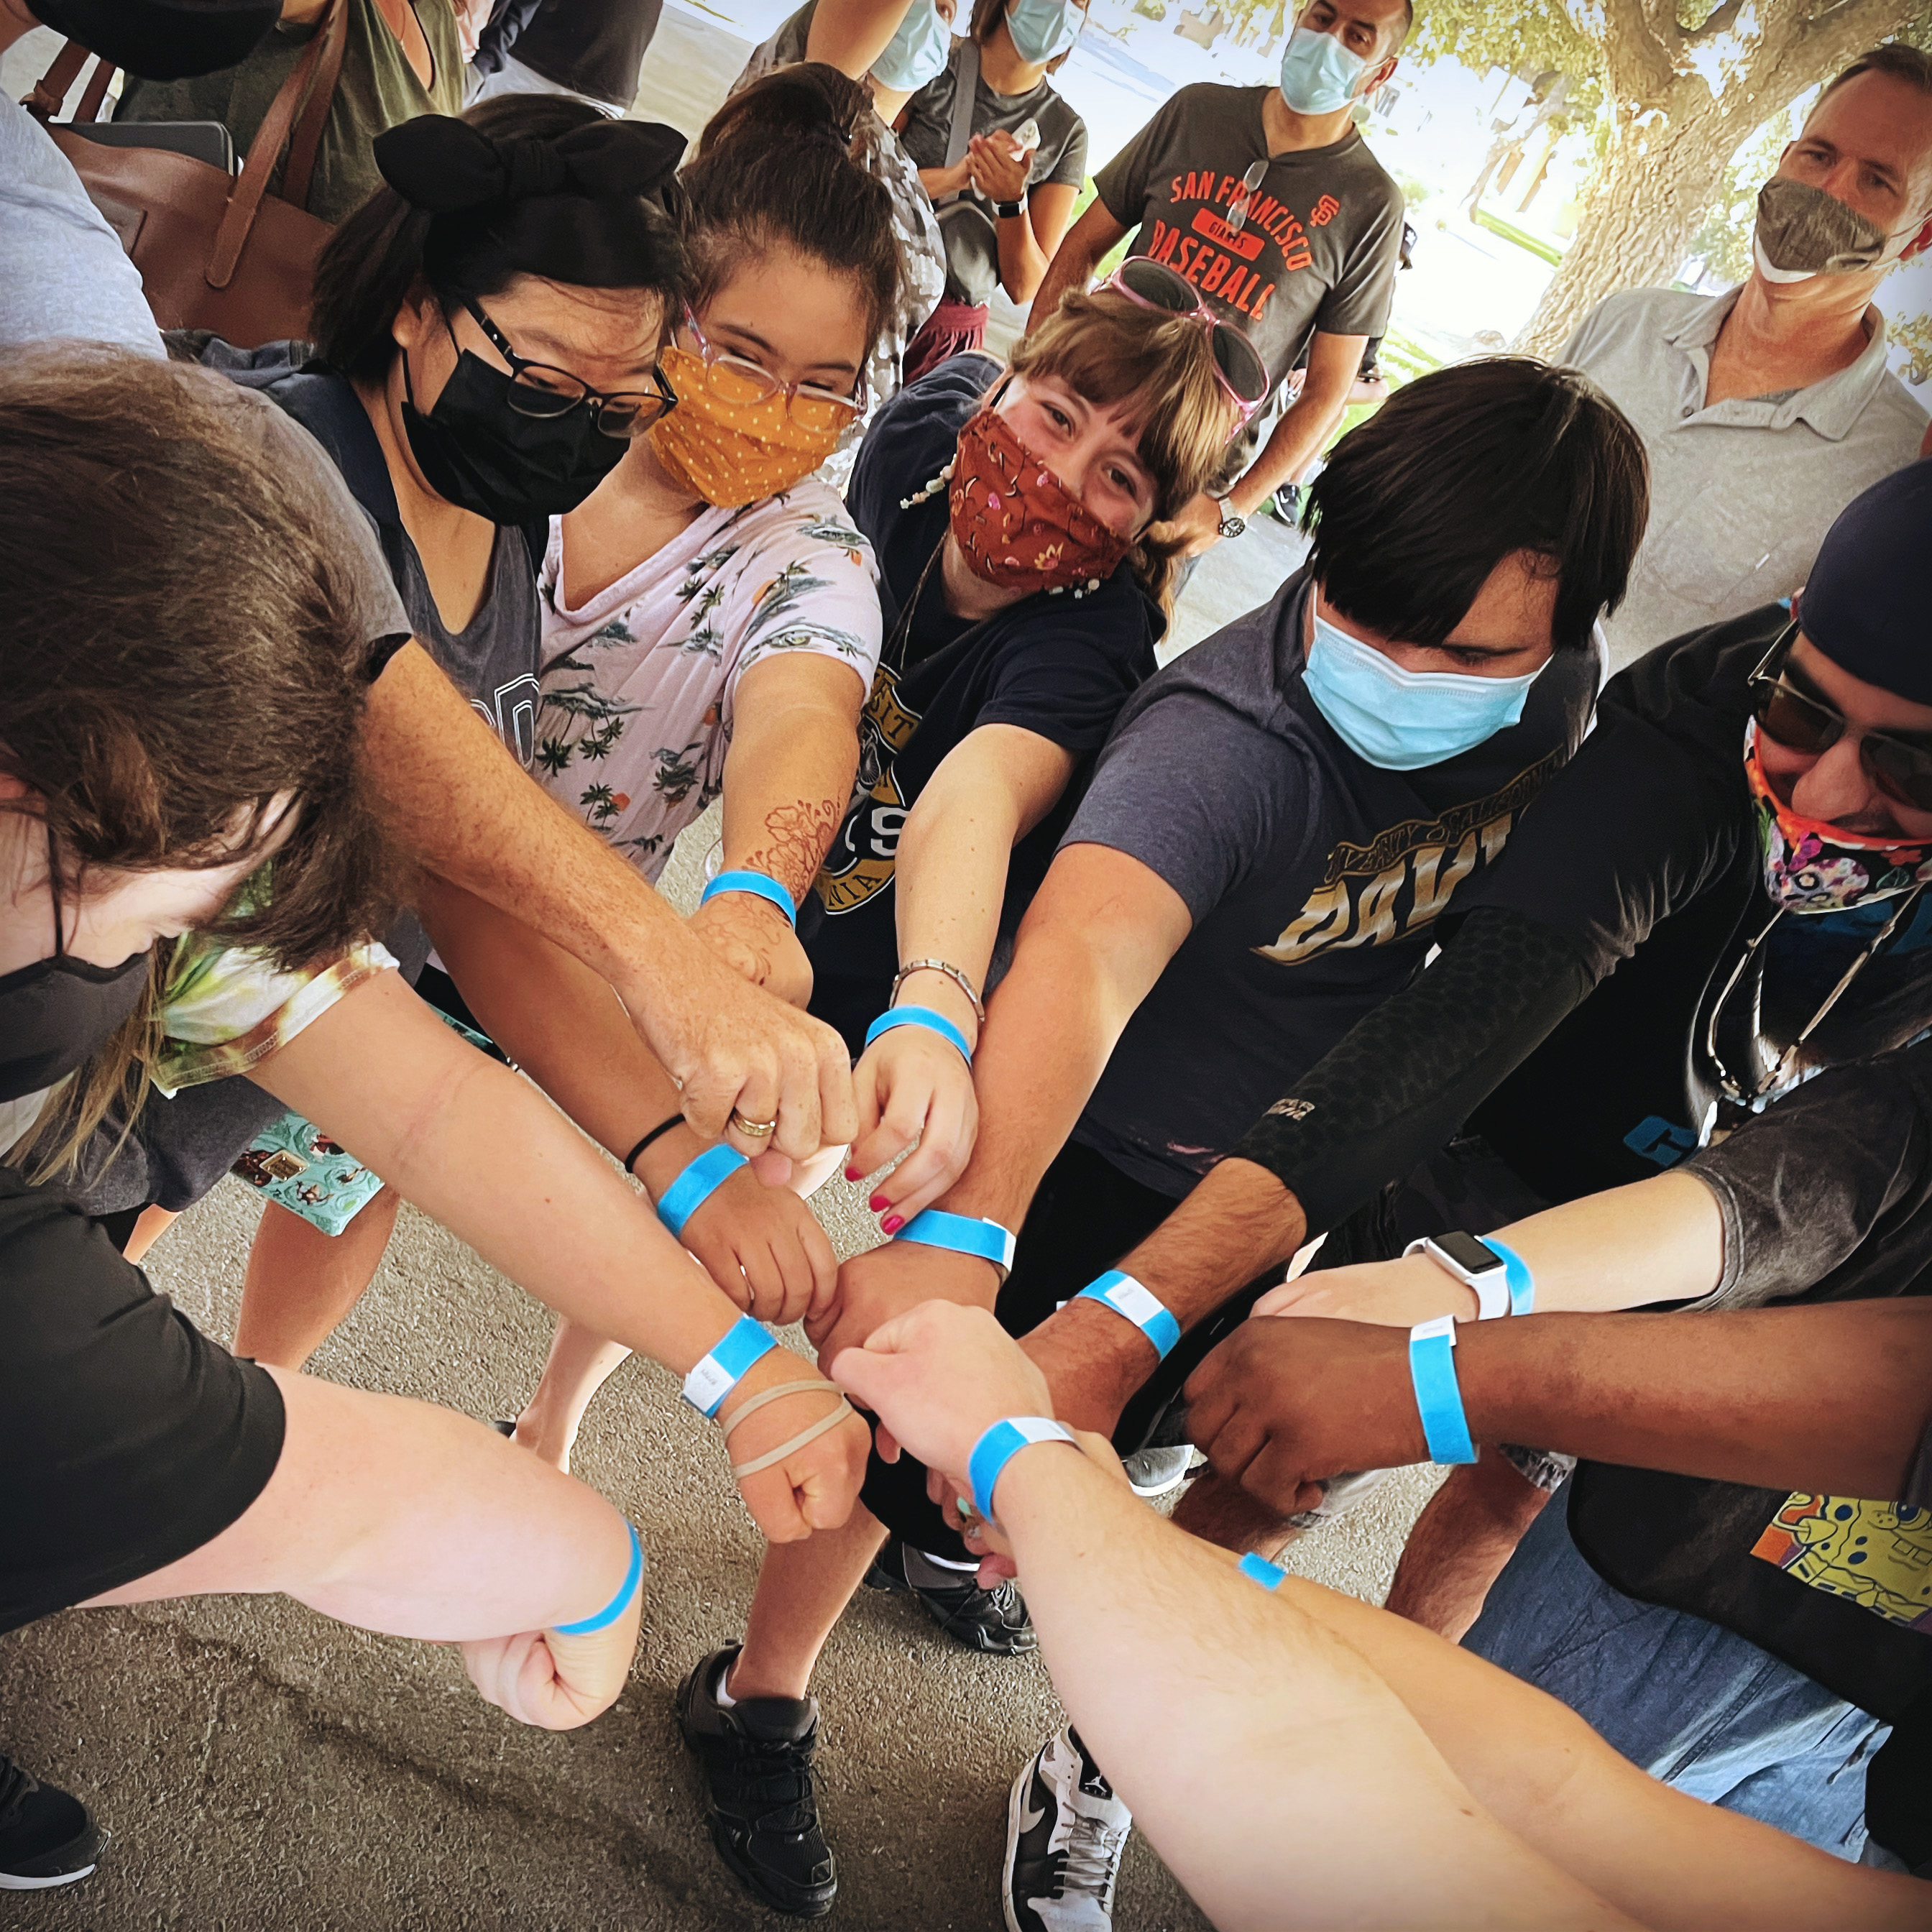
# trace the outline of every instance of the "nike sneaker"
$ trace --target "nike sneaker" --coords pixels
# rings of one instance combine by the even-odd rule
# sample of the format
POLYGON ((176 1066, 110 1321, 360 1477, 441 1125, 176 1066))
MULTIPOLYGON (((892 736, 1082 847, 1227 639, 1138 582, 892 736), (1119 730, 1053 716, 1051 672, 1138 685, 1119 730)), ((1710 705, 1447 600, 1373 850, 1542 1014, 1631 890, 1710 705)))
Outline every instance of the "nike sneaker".
POLYGON ((1051 1737, 1018 1776, 1010 1798, 1007 1840, 1002 1878, 1002 1898, 1007 1932, 1112 1932, 1113 1906, 1120 1867, 1131 1830, 1131 1816, 1070 1725, 1051 1737))
POLYGON ((868 1588, 912 1593, 944 1632, 968 1648, 986 1654, 1028 1655, 1037 1649, 1037 1640, 1023 1598, 1010 1579, 989 1592, 979 1588, 973 1571, 947 1568, 894 1537, 887 1541, 865 1575, 868 1588))
POLYGON ((108 1836, 80 1800, 58 1788, 42 1784, 3 1754, 0 1754, 0 1890, 28 1891, 52 1888, 74 1882, 92 1874, 108 1836))

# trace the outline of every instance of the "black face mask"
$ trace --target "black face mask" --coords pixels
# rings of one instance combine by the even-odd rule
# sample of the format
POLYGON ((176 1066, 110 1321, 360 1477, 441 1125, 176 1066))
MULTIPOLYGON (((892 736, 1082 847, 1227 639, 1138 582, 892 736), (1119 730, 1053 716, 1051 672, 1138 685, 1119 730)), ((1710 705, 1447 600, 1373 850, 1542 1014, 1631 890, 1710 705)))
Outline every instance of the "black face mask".
POLYGON ((101 968, 63 955, 39 961, 0 978, 0 1102, 45 1090, 85 1064, 113 1034, 140 1003, 148 984, 150 956, 143 951, 116 967, 101 968))
POLYGON ((29 0, 33 13, 43 22, 130 74, 154 80, 171 80, 218 71, 242 63, 274 28, 280 16, 280 0, 29 0))
POLYGON ((460 350, 457 364, 428 416, 416 409, 407 352, 403 358, 406 396, 402 416, 411 452, 426 481, 445 500, 500 525, 515 525, 570 512, 582 503, 622 459, 628 445, 599 430, 590 407, 580 404, 556 417, 536 418, 518 412, 511 400, 512 377, 467 350, 460 350))

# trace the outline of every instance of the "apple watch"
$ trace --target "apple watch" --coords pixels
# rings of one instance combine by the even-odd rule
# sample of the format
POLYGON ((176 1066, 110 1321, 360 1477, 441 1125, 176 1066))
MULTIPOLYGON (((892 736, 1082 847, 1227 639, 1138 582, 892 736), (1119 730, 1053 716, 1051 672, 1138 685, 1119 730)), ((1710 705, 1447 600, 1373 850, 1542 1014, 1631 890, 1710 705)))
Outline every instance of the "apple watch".
POLYGON ((1450 1231, 1435 1237, 1424 1237, 1411 1243, 1403 1251, 1405 1256, 1421 1251, 1446 1272, 1474 1291, 1478 1297, 1479 1321, 1531 1312, 1534 1299, 1534 1282, 1528 1267, 1514 1251, 1460 1231, 1450 1231))
POLYGON ((1002 219, 1018 218, 1025 212, 1026 200, 1024 192, 1021 196, 1012 200, 997 200, 993 203, 996 216, 1002 219))

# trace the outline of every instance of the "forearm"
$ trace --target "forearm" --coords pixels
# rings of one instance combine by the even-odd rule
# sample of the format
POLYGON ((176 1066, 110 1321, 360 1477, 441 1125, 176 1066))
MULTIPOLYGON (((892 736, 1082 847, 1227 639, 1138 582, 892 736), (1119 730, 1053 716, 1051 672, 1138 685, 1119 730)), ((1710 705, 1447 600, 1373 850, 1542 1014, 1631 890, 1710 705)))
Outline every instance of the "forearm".
POLYGON ((1516 914, 1481 910, 1472 914, 1431 968, 1366 1016, 1234 1146, 1233 1155, 1267 1168, 1294 1198, 1310 1233, 1327 1232, 1389 1181, 1412 1172, 1586 995, 1594 983, 1580 958, 1562 937, 1516 914))
POLYGON ((1274 1928, 1283 1923, 1279 1839, 1284 1818, 1295 1820, 1297 1921, 1448 1924, 1492 1921, 1493 1899, 1506 1897, 1523 1924, 1621 1924, 1615 1917, 1584 1918, 1580 1892, 1474 1806, 1400 1702, 1348 1642, 1339 1641, 1294 1600, 1273 1598, 1238 1573, 1228 1559, 1140 1508, 1119 1483, 1064 1450, 1034 1449, 1014 1459, 996 1497, 1056 1690, 1086 1742, 1175 1875, 1218 1926, 1274 1928))
POLYGON ((488 1262, 557 1311, 666 1365, 682 1377, 731 1326, 739 1312, 591 1148, 530 1083, 467 1047, 391 974, 358 988, 256 1071, 258 1082, 313 1120, 411 1202, 466 1240, 488 1262))
POLYGON ((1255 461, 1236 482, 1229 494, 1235 508, 1245 517, 1253 516, 1280 484, 1294 478, 1322 452, 1347 410, 1348 380, 1317 382, 1312 373, 1300 394, 1282 414, 1255 461))
POLYGON ((1002 285, 1010 301, 1023 306, 1032 299, 1040 287, 1051 259, 1040 248, 1034 233, 1029 209, 1023 205, 1018 216, 997 220, 999 267, 1002 285))
POLYGON ((1084 216, 1062 241, 1048 266, 1032 299, 1026 330, 1028 334, 1056 310, 1063 297, 1070 290, 1084 290, 1088 286, 1099 262, 1113 244, 1082 234, 1084 216))
POLYGON ((574 820, 513 763, 501 743, 420 647, 412 644, 397 654, 373 688, 366 712, 363 757, 389 825, 403 847, 424 870, 539 928, 607 982, 621 988, 644 987, 684 973, 712 971, 708 956, 671 907, 611 848, 574 820))
POLYGON ((806 58, 808 62, 832 65, 854 80, 862 79, 892 40, 907 10, 906 0, 819 0, 809 29, 806 58))
POLYGON ((854 700, 849 706, 800 703, 746 706, 741 698, 738 722, 724 772, 722 872, 749 868, 775 879, 790 893, 795 907, 802 903, 820 868, 850 796, 857 764, 856 712, 862 688, 842 666, 830 667, 836 677, 854 686, 854 700))
MULTIPOLYGON (((1711 1191, 1691 1174, 1681 1170, 1571 1202, 1494 1231, 1492 1239, 1508 1246, 1527 1266, 1533 1280, 1535 1312, 1598 1312, 1701 1298, 1714 1288, 1724 1269, 1724 1220, 1711 1191)), ((1478 1312, 1478 1295, 1430 1258, 1420 1253, 1394 1260, 1305 1273, 1268 1312, 1408 1326, 1444 1312, 1469 1321, 1478 1312)))
POLYGON ((1456 1364, 1472 1434, 1484 1441, 1533 1442, 1594 1460, 1756 1486, 1884 1499, 1897 1498, 1932 1415, 1932 1304, 1915 1298, 1707 1314, 1558 1316, 1481 1324, 1460 1331, 1456 1364), (1861 1392, 1855 1415, 1818 1401, 1819 1389, 1856 1386, 1861 1392))
POLYGON ((590 1616, 615 1594, 628 1564, 628 1540, 616 1512, 591 1490, 482 1430, 472 1419, 425 1402, 341 1388, 310 1377, 270 1370, 283 1394, 286 1422, 284 1452, 263 1494, 238 1522, 192 1556, 98 1600, 131 1603, 206 1592, 281 1592, 356 1627, 434 1642, 475 1640, 548 1628, 590 1616))
MULTIPOLYGON (((670 1077, 638 1037, 612 988, 575 958, 530 926, 470 895, 438 883, 422 895, 422 914, 446 965, 489 1036, 584 1131, 620 1160, 647 1130, 680 1111, 680 1098, 670 1077)), ((688 1129, 679 1129, 664 1139, 690 1142, 692 1152, 702 1142, 688 1129)))

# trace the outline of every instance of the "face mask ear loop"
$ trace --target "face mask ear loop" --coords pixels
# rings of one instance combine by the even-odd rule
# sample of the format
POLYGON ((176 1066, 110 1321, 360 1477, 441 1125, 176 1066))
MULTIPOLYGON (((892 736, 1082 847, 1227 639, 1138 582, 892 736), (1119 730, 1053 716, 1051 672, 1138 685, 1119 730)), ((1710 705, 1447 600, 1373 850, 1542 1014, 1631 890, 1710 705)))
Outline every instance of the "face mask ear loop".
POLYGON ((55 834, 50 821, 44 820, 47 848, 50 894, 52 905, 56 941, 54 957, 58 959, 64 956, 64 925, 55 834))

